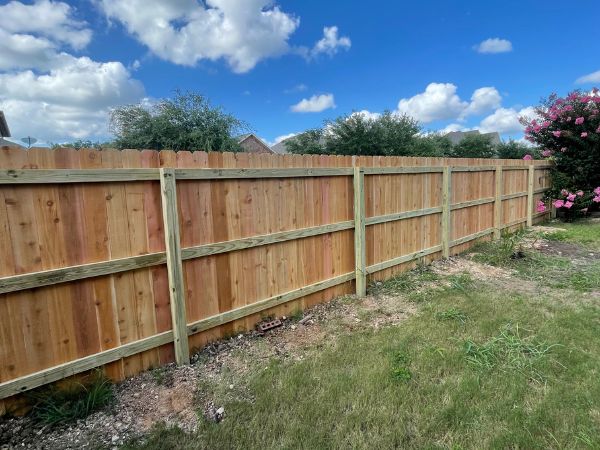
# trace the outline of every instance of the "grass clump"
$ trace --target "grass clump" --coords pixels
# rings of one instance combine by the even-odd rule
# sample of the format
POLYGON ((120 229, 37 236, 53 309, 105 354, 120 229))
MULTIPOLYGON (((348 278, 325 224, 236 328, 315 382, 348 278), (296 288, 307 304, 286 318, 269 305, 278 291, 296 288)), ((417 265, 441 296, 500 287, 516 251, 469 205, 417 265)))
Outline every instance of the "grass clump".
POLYGON ((60 389, 53 386, 38 392, 33 392, 29 396, 33 401, 33 407, 31 411, 31 416, 34 421, 46 425, 57 425, 72 422, 86 417, 95 411, 112 403, 114 398, 113 384, 98 370, 88 383, 77 383, 67 389, 60 389))
POLYGON ((437 312, 435 316, 439 321, 456 321, 462 324, 466 323, 468 319, 468 315, 461 311, 455 308, 450 308, 444 311, 437 312))
POLYGON ((518 371, 537 381, 543 381, 545 377, 536 367, 539 362, 543 360, 555 345, 549 345, 544 342, 537 342, 533 336, 521 337, 518 325, 506 324, 499 334, 481 345, 469 339, 463 345, 467 362, 476 369, 487 370, 498 368, 504 371, 518 371))
POLYGON ((402 382, 407 382, 411 380, 412 374, 409 368, 410 359, 405 353, 399 352, 395 352, 392 358, 392 375, 394 380, 402 382))

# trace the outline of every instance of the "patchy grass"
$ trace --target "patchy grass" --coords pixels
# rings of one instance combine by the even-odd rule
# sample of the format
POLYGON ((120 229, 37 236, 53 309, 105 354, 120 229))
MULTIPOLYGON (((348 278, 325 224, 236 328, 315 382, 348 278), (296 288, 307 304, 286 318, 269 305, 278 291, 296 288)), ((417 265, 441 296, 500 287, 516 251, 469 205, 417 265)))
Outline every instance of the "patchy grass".
POLYGON ((114 396, 113 385, 100 372, 96 372, 89 383, 75 385, 68 389, 51 387, 47 389, 31 393, 29 396, 32 400, 34 405, 31 412, 31 416, 34 421, 47 425, 55 425, 69 423, 86 417, 95 411, 112 403, 114 396))
POLYGON ((565 230, 545 234, 543 238, 553 241, 559 241, 577 243, 596 250, 600 250, 600 221, 586 220, 582 220, 574 223, 553 222, 550 224, 565 230))
POLYGON ((300 359, 276 359, 255 361, 244 375, 239 375, 235 385, 243 386, 244 395, 236 395, 227 387, 211 381, 203 386, 225 410, 224 420, 219 423, 203 420, 196 434, 187 434, 178 429, 158 427, 150 435, 126 445, 126 449, 331 448, 477 449, 482 448, 600 448, 600 332, 600 298, 594 269, 563 258, 525 249, 525 258, 514 259, 511 255, 520 247, 522 236, 478 248, 477 260, 515 270, 515 284, 524 278, 546 288, 552 280, 561 289, 545 290, 543 295, 505 290, 497 284, 479 281, 466 274, 445 276, 423 267, 372 287, 375 292, 419 301, 419 312, 395 326, 346 328, 338 325, 335 339, 327 339, 300 359), (581 307, 571 308, 554 298, 566 296, 581 307))

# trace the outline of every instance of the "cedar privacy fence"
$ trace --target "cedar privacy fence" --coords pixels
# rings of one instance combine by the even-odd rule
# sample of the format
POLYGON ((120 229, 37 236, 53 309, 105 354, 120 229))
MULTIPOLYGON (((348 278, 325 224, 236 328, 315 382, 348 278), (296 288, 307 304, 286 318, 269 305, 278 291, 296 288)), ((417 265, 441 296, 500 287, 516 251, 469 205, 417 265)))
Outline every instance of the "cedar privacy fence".
POLYGON ((19 149, 5 147, 0 149, 0 399, 101 366, 116 380, 168 362, 188 363, 190 350, 225 335, 253 327, 264 315, 284 315, 346 293, 365 294, 368 279, 384 279, 421 261, 427 262, 466 250, 479 238, 500 236, 501 230, 512 229, 544 218, 534 212, 534 205, 549 185, 548 164, 535 161, 424 158, 267 155, 195 152, 19 149))

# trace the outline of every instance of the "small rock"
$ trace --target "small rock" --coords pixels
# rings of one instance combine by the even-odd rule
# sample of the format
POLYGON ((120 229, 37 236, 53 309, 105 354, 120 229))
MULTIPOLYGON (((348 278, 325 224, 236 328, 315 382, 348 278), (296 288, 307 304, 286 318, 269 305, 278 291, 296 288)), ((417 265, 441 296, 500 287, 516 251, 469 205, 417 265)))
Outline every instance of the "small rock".
POLYGON ((229 389, 233 389, 234 387, 233 383, 232 385, 231 383, 229 386, 229 389))
POLYGON ((113 435, 111 439, 112 444, 113 443, 116 443, 119 439, 120 438, 116 435, 113 435))
POLYGON ((296 329, 296 326, 295 325, 291 325, 291 329, 294 330, 296 329))

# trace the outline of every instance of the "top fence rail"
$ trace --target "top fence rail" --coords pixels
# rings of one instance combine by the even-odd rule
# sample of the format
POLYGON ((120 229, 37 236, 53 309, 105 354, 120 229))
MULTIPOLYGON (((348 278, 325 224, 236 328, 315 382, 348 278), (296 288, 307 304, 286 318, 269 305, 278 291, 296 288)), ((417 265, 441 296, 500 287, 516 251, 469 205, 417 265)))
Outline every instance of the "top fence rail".
MULTIPOLYGON (((0 171, 0 184, 38 184, 61 183, 94 183, 128 181, 158 181, 160 177, 160 169, 140 169, 99 169, 95 170, 85 169, 25 169, 17 170, 13 169, 0 171)), ((222 169, 218 168, 196 169, 174 169, 175 178, 179 180, 198 180, 256 178, 287 178, 333 176, 349 176, 353 174, 353 168, 304 168, 222 169)), ((494 171, 496 166, 417 166, 395 167, 364 167, 364 175, 373 175, 423 173, 442 173, 445 167, 449 167, 454 172, 494 171)), ((503 166, 503 170, 528 170, 528 166, 503 166)), ((551 165, 534 165, 535 169, 548 169, 551 165)))

